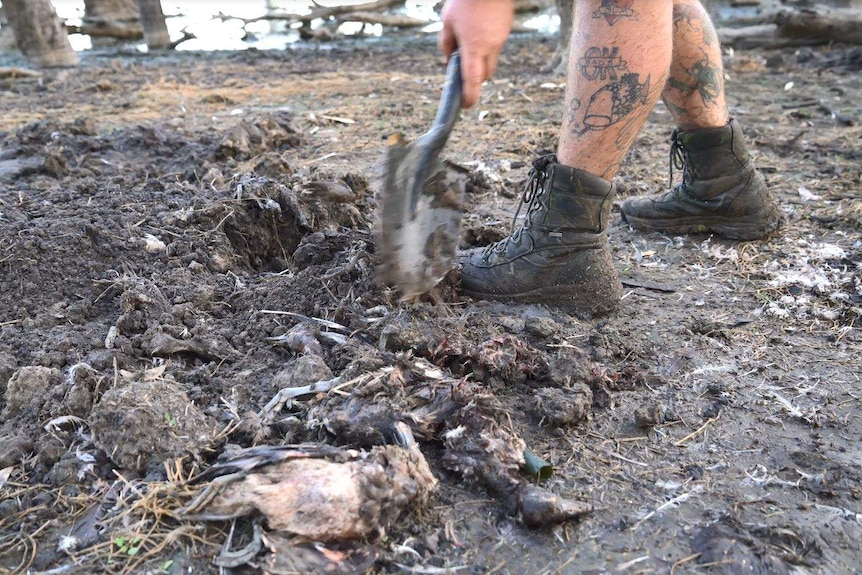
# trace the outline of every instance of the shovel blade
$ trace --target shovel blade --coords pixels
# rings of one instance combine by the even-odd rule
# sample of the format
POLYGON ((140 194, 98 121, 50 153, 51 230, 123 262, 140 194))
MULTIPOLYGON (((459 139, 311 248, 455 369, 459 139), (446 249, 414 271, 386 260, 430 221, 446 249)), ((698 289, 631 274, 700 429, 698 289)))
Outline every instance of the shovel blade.
POLYGON ((380 224, 379 243, 381 258, 380 274, 384 282, 397 288, 403 300, 426 293, 435 287, 455 265, 466 184, 466 178, 456 168, 436 158, 428 169, 419 193, 414 196, 406 192, 416 187, 416 159, 422 152, 419 146, 408 144, 398 137, 391 138, 386 151, 386 175, 382 197, 382 211, 380 224))
POLYGON ((399 135, 390 136, 385 155, 378 241, 381 257, 379 274, 383 282, 397 287, 403 300, 414 297, 432 290, 454 266, 455 262, 466 183, 465 177, 452 166, 441 161, 439 156, 458 117, 461 100, 462 82, 460 70, 460 57, 456 50, 450 59, 439 107, 434 122, 429 131, 410 144, 399 135))

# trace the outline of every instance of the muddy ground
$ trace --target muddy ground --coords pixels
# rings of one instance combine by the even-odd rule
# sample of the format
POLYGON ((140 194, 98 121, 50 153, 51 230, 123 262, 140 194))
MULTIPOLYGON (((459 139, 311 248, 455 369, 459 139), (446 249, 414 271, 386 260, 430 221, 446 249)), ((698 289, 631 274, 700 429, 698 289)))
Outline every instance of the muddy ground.
MULTIPOLYGON (((302 50, 148 56, 114 50, 86 54, 80 68, 0 81, 0 571, 40 573, 312 572, 324 563, 345 573, 851 573, 862 565, 862 475, 860 361, 862 314, 861 84, 858 53, 840 48, 727 54, 728 99, 788 220, 781 234, 766 241, 734 243, 707 236, 667 237, 630 230, 615 213, 609 235, 625 292, 622 309, 610 317, 584 321, 550 309, 472 301, 459 295, 454 275, 431 297, 405 303, 375 280, 376 177, 386 137, 396 131, 415 138, 433 118, 443 70, 431 38, 349 43, 302 50), (236 521, 191 519, 180 514, 201 487, 185 481, 246 447, 297 443, 336 465, 395 464, 384 450, 398 421, 408 423, 439 485, 425 499, 419 487, 399 499, 379 495, 369 529, 347 544, 321 534, 293 537, 248 513, 236 521), (582 518, 529 528, 518 499, 535 480, 519 471, 524 447, 554 465, 554 474, 541 484, 548 492, 591 508, 582 518), (270 403, 280 389, 333 380, 336 389, 270 403)), ((564 80, 542 70, 554 50, 554 39, 518 36, 509 43, 480 106, 463 114, 444 155, 470 172, 462 246, 484 245, 505 235, 533 156, 554 146, 564 80)), ((620 198, 666 187, 669 115, 657 107, 618 177, 620 198)), ((394 471, 381 486, 406 494, 394 471)))

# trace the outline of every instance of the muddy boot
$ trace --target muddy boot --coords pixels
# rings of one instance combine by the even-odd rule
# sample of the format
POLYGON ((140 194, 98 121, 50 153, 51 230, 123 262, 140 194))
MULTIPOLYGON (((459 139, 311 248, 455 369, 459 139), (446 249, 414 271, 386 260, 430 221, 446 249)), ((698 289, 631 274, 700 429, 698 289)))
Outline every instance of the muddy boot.
POLYGON ((671 180, 673 168, 683 169, 683 181, 668 192, 650 197, 627 199, 621 207, 623 221, 640 230, 679 234, 712 232, 731 239, 751 240, 765 237, 780 226, 782 218, 778 205, 767 189, 764 179, 752 164, 738 123, 733 119, 726 127, 687 132, 675 129, 672 137, 671 160, 671 180))
POLYGON ((613 266, 605 231, 615 190, 610 182, 579 170, 558 164, 554 155, 548 155, 535 160, 518 212, 525 203, 528 210, 523 224, 507 238, 491 245, 459 254, 462 288, 465 293, 477 299, 490 299, 521 303, 537 303, 561 308, 570 313, 580 315, 597 315, 613 311, 618 305, 623 290, 613 266))

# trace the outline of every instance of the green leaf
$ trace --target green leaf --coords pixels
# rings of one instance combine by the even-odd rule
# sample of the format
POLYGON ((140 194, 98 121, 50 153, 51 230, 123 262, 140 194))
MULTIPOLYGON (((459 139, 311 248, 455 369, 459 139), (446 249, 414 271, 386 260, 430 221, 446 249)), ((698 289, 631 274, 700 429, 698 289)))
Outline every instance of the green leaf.
POLYGON ((524 455, 525 462, 523 468, 526 473, 532 477, 537 478, 540 482, 549 479, 553 473, 553 469, 552 465, 529 450, 525 450, 523 455, 524 455))

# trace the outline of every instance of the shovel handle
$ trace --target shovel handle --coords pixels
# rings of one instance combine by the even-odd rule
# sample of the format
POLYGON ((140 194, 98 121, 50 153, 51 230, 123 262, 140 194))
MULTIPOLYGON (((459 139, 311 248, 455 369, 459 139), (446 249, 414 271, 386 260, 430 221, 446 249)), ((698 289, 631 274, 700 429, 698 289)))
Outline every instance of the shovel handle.
POLYGON ((438 109, 432 127, 422 138, 428 138, 428 148, 432 150, 435 156, 441 151, 447 140, 459 115, 463 85, 461 71, 461 61, 459 53, 456 49, 452 54, 447 67, 445 82, 438 109))
POLYGON ((452 53, 447 68, 445 82, 438 109, 432 126, 426 133, 419 137, 414 145, 419 150, 419 155, 415 178, 411 192, 411 213, 415 213, 418 199, 427 178, 437 157, 445 145, 452 130, 458 118, 461 106, 463 82, 461 72, 461 59, 457 50, 452 53))

